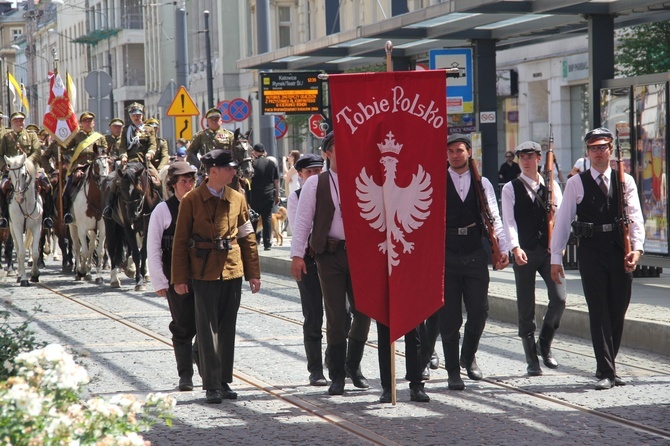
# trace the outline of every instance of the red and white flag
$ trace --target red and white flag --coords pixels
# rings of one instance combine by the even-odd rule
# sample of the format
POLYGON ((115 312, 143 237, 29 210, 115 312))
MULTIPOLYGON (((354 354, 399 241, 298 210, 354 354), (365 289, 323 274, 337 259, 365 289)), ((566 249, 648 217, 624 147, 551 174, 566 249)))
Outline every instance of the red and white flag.
POLYGON ((50 94, 43 121, 43 126, 62 146, 66 146, 76 133, 78 126, 78 121, 69 98, 68 92, 60 74, 56 72, 50 78, 50 94))
POLYGON ((331 75, 329 81, 341 204, 356 306, 358 310, 389 327, 392 341, 404 335, 443 306, 444 257, 446 214, 446 180, 447 170, 446 147, 447 132, 446 111, 446 76, 444 71, 396 72, 331 75))

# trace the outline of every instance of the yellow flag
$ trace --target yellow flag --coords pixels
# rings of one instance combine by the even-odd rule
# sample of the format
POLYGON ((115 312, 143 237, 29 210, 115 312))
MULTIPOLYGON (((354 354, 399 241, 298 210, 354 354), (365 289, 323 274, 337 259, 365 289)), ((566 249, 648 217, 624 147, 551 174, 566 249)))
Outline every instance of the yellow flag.
POLYGON ((72 104, 72 109, 76 111, 76 88, 72 78, 69 74, 70 73, 66 73, 67 84, 67 88, 71 104, 72 104))
POLYGON ((9 87, 13 94, 16 99, 17 97, 24 108, 26 113, 29 113, 29 106, 28 101, 21 84, 19 84, 12 74, 8 72, 7 75, 8 75, 9 87))

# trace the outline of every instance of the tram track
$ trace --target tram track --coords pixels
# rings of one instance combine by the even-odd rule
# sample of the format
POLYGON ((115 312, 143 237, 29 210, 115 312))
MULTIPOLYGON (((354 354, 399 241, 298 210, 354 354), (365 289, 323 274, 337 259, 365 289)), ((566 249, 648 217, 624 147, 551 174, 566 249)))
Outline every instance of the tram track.
MULTIPOLYGON (((234 376, 241 381, 284 402, 349 433, 359 439, 377 445, 398 445, 394 440, 374 432, 332 411, 311 402, 304 398, 267 383, 260 379, 243 372, 236 370, 234 376)), ((522 388, 497 379, 488 379, 484 378, 483 382, 504 390, 540 400, 601 419, 614 424, 658 437, 670 441, 670 431, 628 419, 599 410, 593 409, 542 393, 522 388)), ((106 309, 77 297, 62 292, 41 282, 39 286, 48 291, 109 319, 130 329, 138 332, 167 346, 172 347, 171 339, 152 330, 106 309)), ((244 304, 239 307, 246 311, 302 327, 302 321, 282 314, 278 314, 255 306, 244 304)), ((663 375, 670 376, 670 373, 633 365, 628 365, 634 368, 663 375)), ((287 282, 266 278, 263 283, 287 287, 287 282)), ((572 354, 587 356, 581 353, 564 349, 555 349, 568 351, 572 354)), ((368 346, 377 349, 377 344, 368 341, 368 346)), ((396 352, 397 355, 404 357, 403 352, 396 352)), ((510 335, 498 334, 510 338, 515 338, 510 335)))

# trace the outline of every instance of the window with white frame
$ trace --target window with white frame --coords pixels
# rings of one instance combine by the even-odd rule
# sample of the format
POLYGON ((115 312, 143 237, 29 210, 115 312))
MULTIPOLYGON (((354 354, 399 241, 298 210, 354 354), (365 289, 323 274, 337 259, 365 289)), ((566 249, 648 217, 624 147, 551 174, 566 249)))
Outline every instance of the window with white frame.
POLYGON ((12 41, 17 39, 23 35, 23 29, 21 28, 11 28, 11 37, 12 41))
POLYGON ((279 32, 278 45, 279 48, 285 47, 291 45, 291 6, 280 6, 277 8, 279 32))

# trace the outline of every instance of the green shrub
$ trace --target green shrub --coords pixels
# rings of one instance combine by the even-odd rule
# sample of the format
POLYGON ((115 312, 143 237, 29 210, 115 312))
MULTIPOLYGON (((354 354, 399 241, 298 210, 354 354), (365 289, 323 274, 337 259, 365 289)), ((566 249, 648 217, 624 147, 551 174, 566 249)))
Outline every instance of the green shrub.
MULTIPOLYGON (((35 338, 34 334, 29 328, 29 323, 33 320, 35 313, 39 312, 42 310, 38 307, 33 310, 33 314, 27 316, 23 323, 17 326, 12 326, 8 321, 12 313, 5 309, 0 309, 0 381, 4 381, 15 374, 15 371, 10 371, 8 367, 20 353, 31 351, 45 346, 47 342, 40 342, 35 338)), ((16 313, 23 312, 10 303, 4 302, 5 307, 8 307, 16 313)))

